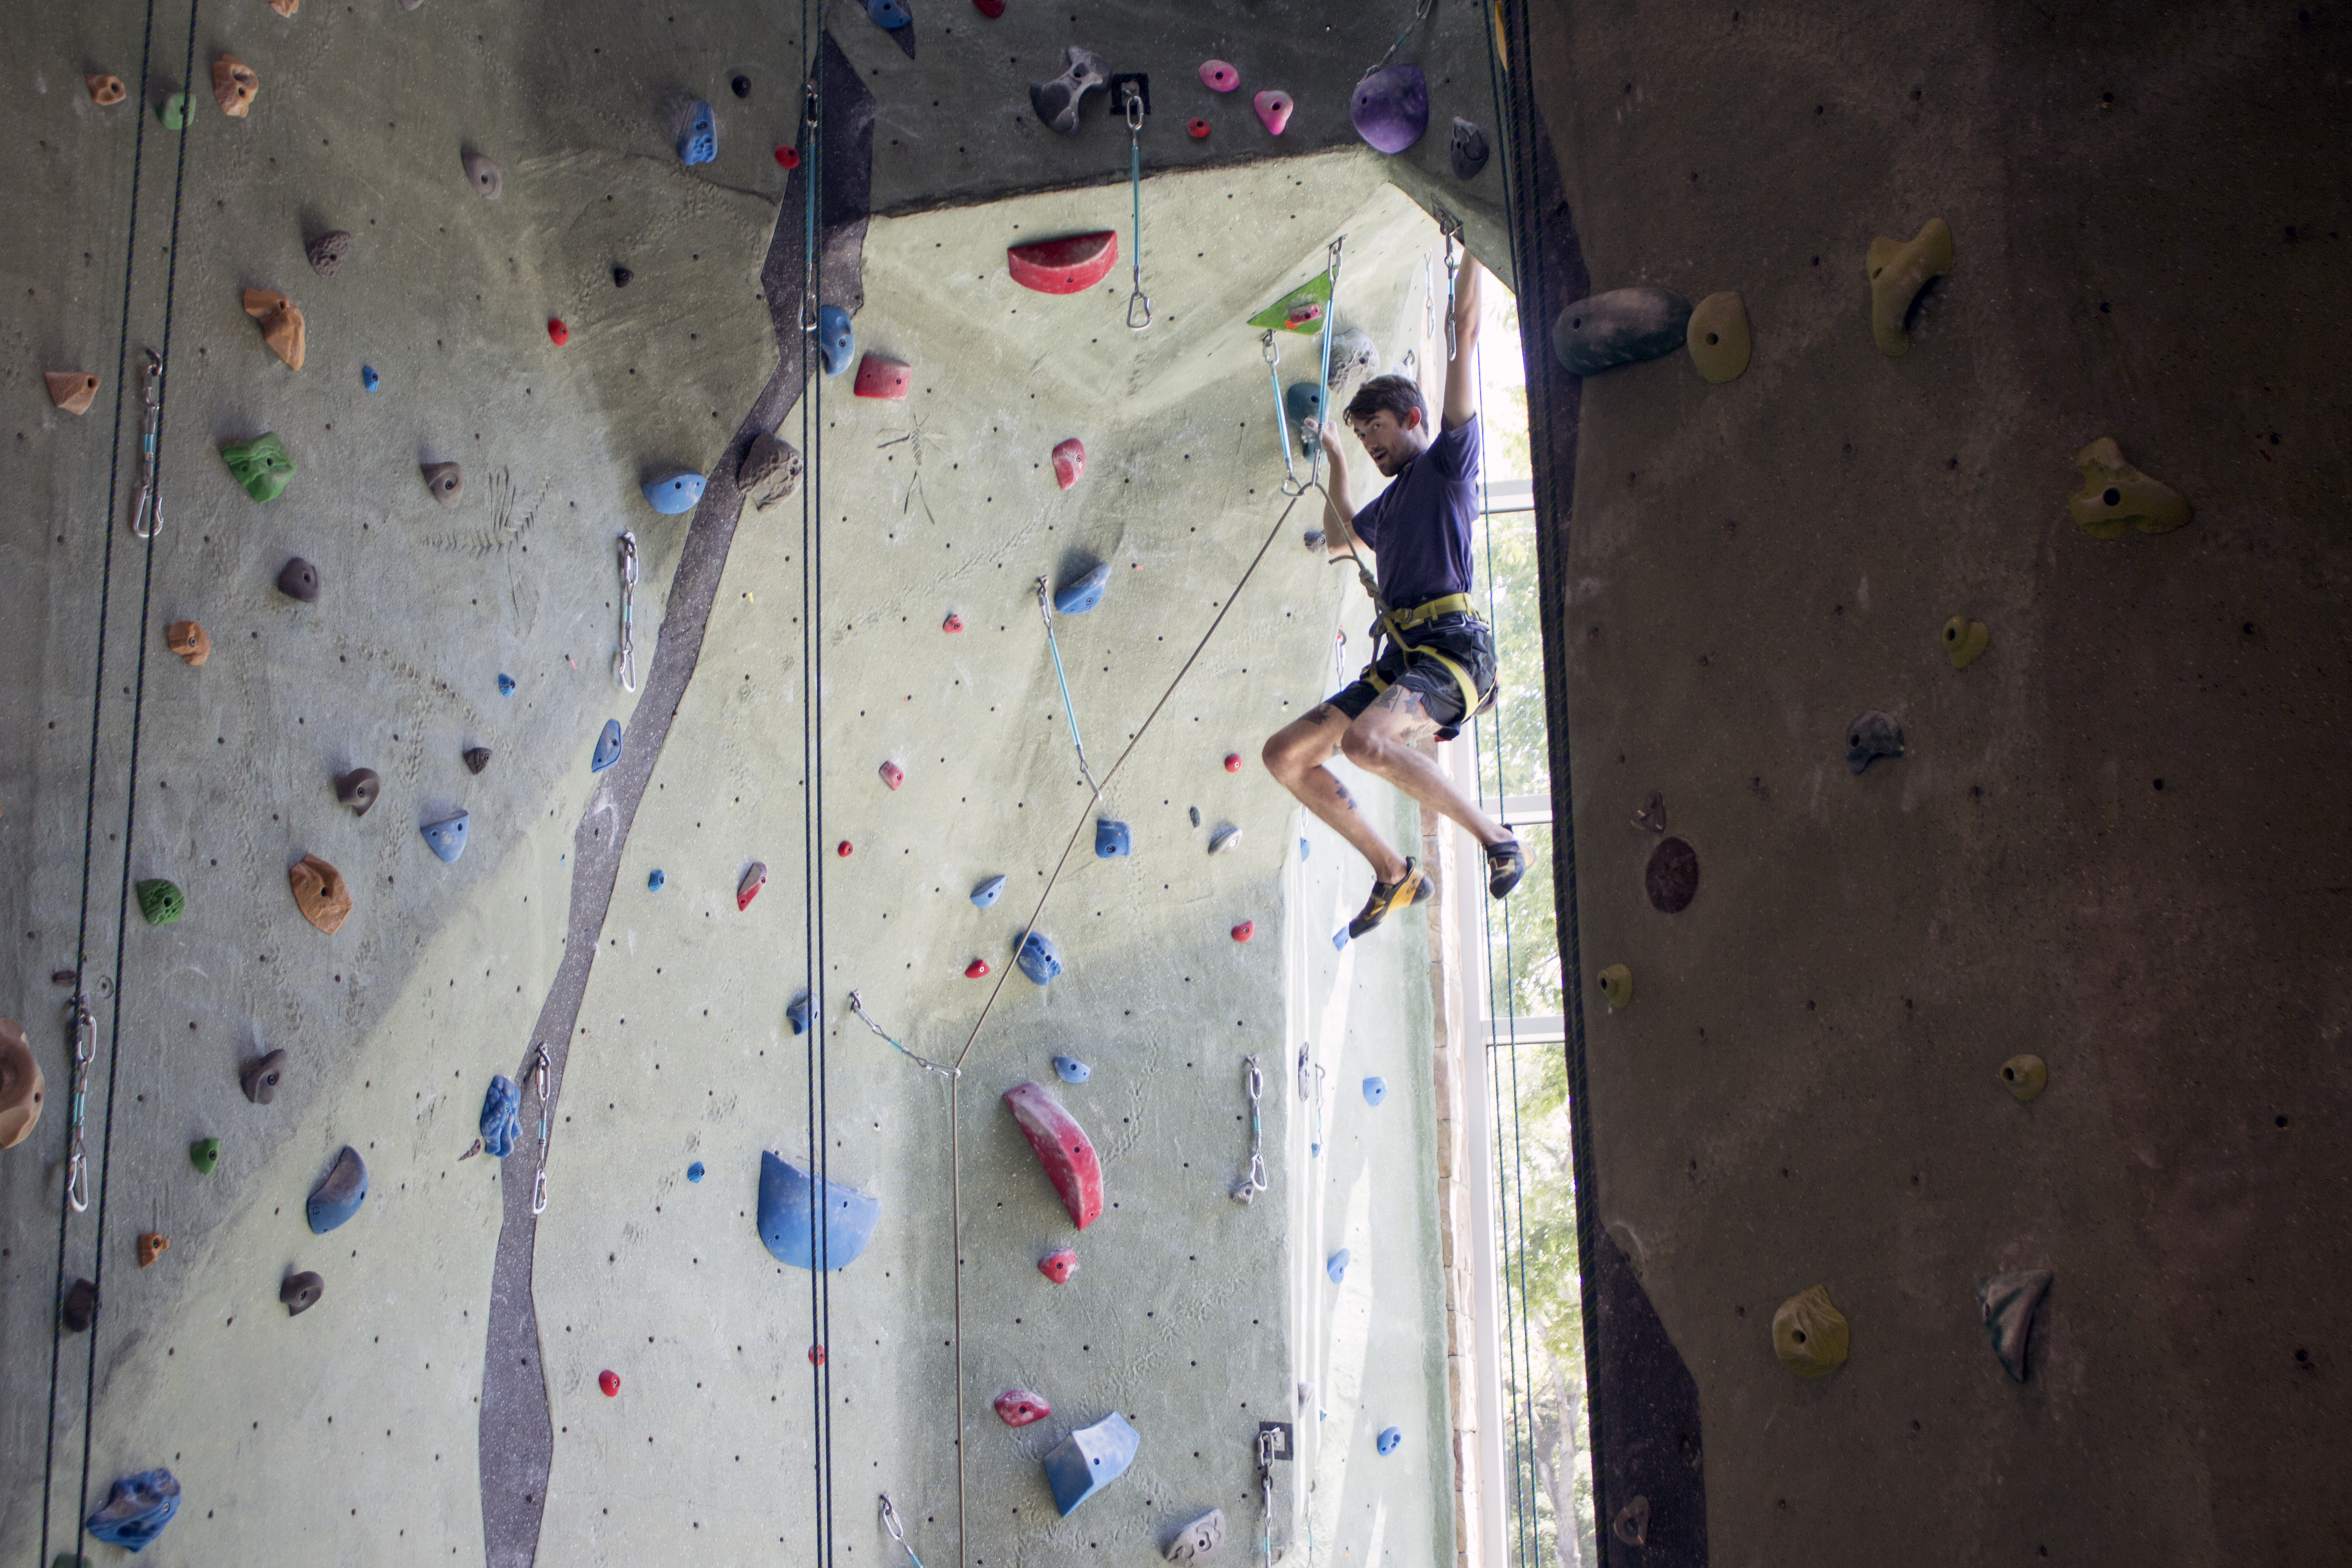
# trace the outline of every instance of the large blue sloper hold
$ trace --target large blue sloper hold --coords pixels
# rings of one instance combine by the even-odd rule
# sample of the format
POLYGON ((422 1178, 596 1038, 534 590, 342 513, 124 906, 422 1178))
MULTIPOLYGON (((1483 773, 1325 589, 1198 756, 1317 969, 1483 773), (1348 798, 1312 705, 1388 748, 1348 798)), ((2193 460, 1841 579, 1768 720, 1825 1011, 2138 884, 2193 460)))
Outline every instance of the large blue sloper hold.
POLYGON ((1131 834, 1128 824, 1109 818, 1097 818, 1095 848, 1098 858, 1126 857, 1131 855, 1131 834))
POLYGON ((1109 581, 1111 569, 1108 563, 1103 563, 1060 588, 1054 596, 1054 606, 1057 613, 1066 615, 1084 614, 1097 606, 1101 601, 1109 581))
POLYGON ((1007 886, 1007 877, 1001 874, 987 879, 974 887, 970 896, 971 903, 982 910, 990 909, 996 903, 1007 886))
MULTIPOLYGON (((763 1151, 758 1203, 758 1226, 761 1238, 774 1258, 793 1267, 814 1271, 817 1263, 812 1209, 818 1184, 804 1168, 763 1151)), ((869 1243, 880 1211, 877 1198, 829 1180, 823 1184, 824 1266, 828 1271, 838 1271, 856 1260, 869 1243)))
POLYGON ((609 769, 619 760, 624 745, 623 731, 617 720, 608 720, 600 735, 592 756, 592 773, 601 773, 609 769))
POLYGON ((1059 1512, 1064 1517, 1127 1471, 1136 1457, 1140 1436, 1123 1415, 1114 1411, 1094 1426, 1075 1430, 1044 1457, 1043 1465, 1059 1512))
POLYGON ((677 515, 692 510, 703 495, 707 482, 704 475, 688 470, 672 470, 643 482, 640 489, 655 511, 667 515, 677 515))
POLYGON ((183 1499, 180 1485, 168 1468, 158 1468, 121 1479, 115 1483, 107 1503, 86 1519, 86 1530, 100 1541, 137 1552, 157 1539, 176 1513, 183 1499))
POLYGON ((845 309, 827 304, 819 309, 817 337, 821 363, 825 376, 837 376, 849 369, 856 357, 855 333, 851 317, 845 309))
POLYGON ((326 1234, 346 1223, 358 1212, 368 1192, 368 1174, 363 1163, 353 1149, 345 1145, 327 1175, 310 1195, 306 1205, 306 1218, 314 1234, 326 1234))
POLYGON ((812 1018, 812 1002, 809 994, 802 993, 794 997, 787 1005, 787 1018, 793 1034, 796 1036, 806 1033, 810 1026, 812 1018))
POLYGON ((490 1155, 503 1159, 511 1152, 520 1135, 520 1092, 516 1084, 503 1075, 495 1075, 490 1082, 480 1114, 479 1128, 485 1149, 490 1155))
POLYGON ((462 811, 450 817, 423 826, 420 831, 436 856, 446 863, 456 863, 463 854, 467 842, 470 814, 462 811))
POLYGON ((1041 932, 1031 931, 1024 938, 1016 952, 1016 963, 1022 973, 1040 986, 1046 985, 1063 972, 1063 963, 1054 943, 1041 932))
POLYGON ((708 101, 697 100, 692 105, 688 123, 677 144, 677 151, 683 163, 689 166, 713 162, 716 156, 717 138, 715 112, 708 101))

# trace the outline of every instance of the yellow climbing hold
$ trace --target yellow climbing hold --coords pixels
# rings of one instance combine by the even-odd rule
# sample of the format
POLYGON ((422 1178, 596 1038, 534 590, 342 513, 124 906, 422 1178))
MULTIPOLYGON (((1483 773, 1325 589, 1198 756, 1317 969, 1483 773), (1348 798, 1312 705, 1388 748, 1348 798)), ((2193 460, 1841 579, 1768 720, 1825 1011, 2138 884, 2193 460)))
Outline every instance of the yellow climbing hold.
POLYGON ((1779 1309, 1772 1322, 1775 1351, 1786 1367, 1801 1377, 1810 1379, 1828 1375, 1844 1363, 1848 1355, 1849 1329, 1847 1321, 1832 1303, 1825 1286, 1817 1285, 1790 1299, 1779 1309))
POLYGON ((2190 521, 2191 507, 2179 492, 2144 474, 2126 461, 2116 441, 2103 437, 2084 448, 2074 460, 2084 487, 2068 502, 2076 527, 2095 538, 2116 539, 2134 527, 2144 533, 2159 534, 2173 531, 2190 521))
POLYGON ((1944 219, 1930 219, 1911 241, 1904 243, 1882 237, 1874 239, 1866 253, 1866 268, 1871 287, 1873 331, 1880 351, 1889 357, 1901 357, 1911 344, 1905 323, 1919 293, 1932 279, 1948 273, 1954 262, 1953 236, 1944 219))
POLYGON ((1955 616, 1945 625, 1942 636, 1944 651, 1955 670, 1964 670, 1986 651, 1990 639, 1989 629, 1983 623, 1969 620, 1964 616, 1955 616))
POLYGON ((2038 1056, 2022 1054, 2011 1058, 2001 1066, 2000 1076, 2004 1086, 2019 1102, 2029 1102, 2041 1096, 2047 1085, 2048 1072, 2046 1063, 2038 1056))
POLYGON ((1619 963, 1609 966, 1600 972, 1597 978, 1611 1008, 1615 1011, 1629 1006, 1633 996, 1633 979, 1630 967, 1619 963))
POLYGON ((1708 383, 1722 384, 1737 378, 1748 368, 1751 352, 1750 326, 1740 294, 1723 290, 1703 299, 1694 309, 1686 327, 1686 346, 1698 371, 1708 383))

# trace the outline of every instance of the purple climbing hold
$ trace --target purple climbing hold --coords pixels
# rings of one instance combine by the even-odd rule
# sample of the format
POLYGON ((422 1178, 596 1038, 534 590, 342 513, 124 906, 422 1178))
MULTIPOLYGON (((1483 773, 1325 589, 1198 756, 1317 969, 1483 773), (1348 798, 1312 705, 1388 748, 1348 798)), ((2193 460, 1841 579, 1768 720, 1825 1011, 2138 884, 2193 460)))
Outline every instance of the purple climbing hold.
POLYGON ((157 1468, 117 1480, 107 1503, 86 1519, 85 1529, 99 1540, 137 1552, 158 1538, 175 1514, 182 1500, 181 1487, 168 1468, 157 1468))
POLYGON ((1425 77, 1418 65, 1399 64, 1373 72, 1357 84, 1351 102, 1351 119, 1358 132, 1375 149, 1388 154, 1401 153, 1418 142, 1428 123, 1428 93, 1425 77))
POLYGON ((300 557, 295 557, 287 562, 278 575, 276 585, 280 592, 291 598, 306 603, 318 601, 320 590, 318 568, 300 557))
POLYGON ((446 863, 455 864, 460 858, 466 847, 470 814, 461 811, 448 817, 422 826, 421 832, 435 854, 446 863))
POLYGON ((624 742, 623 731, 617 720, 608 720, 599 737, 592 755, 591 767, 592 773, 601 773, 612 767, 620 759, 624 742))
POLYGON ((503 1075, 494 1075, 487 1091, 479 1119, 479 1131, 486 1152, 501 1160, 511 1152, 520 1135, 520 1091, 515 1083, 503 1075))

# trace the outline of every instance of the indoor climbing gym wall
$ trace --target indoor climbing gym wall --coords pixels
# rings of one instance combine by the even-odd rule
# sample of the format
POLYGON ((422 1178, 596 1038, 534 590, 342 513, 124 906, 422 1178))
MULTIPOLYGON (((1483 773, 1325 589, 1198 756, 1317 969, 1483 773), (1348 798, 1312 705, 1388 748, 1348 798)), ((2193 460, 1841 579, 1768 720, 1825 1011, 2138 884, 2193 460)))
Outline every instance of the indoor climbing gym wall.
POLYGON ((2352 1553, 2347 1300, 2347 118, 2352 13, 2324 5, 2023 8, 1916 5, 1633 10, 1535 1, 1507 7, 1513 209, 1528 331, 1559 807, 1582 1027, 1573 1051, 1600 1548, 1609 1564, 1841 1563, 2335 1563, 2352 1553))
MULTIPOLYGON (((144 1, 14 17, 1 231, 11 609, 0 644, 0 890, 19 936, 0 988, 0 1552, 32 1562, 625 1563, 684 1551, 721 1561, 1477 1563, 1445 1258, 1454 1247, 1428 912, 1337 945, 1366 873, 1263 769, 1261 742, 1356 672, 1370 611, 1303 536, 1322 520, 1297 418, 1388 370, 1439 381, 1427 331, 1447 232, 1512 278, 1489 14, 1465 2, 1308 18, 1242 3, 1054 14, 992 0, 786 7, 144 1)), ((1402 844, 1424 831, 1418 807, 1341 763, 1364 808, 1402 844)))

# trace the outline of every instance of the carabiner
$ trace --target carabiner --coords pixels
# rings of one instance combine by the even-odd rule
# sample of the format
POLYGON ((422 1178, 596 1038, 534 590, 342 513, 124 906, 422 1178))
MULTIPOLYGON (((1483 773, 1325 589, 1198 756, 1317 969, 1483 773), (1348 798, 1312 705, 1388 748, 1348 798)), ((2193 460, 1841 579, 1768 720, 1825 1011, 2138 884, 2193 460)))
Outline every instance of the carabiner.
POLYGON ((543 1215, 548 1205, 546 1177, 543 1166, 536 1173, 530 1212, 535 1216, 543 1215))

